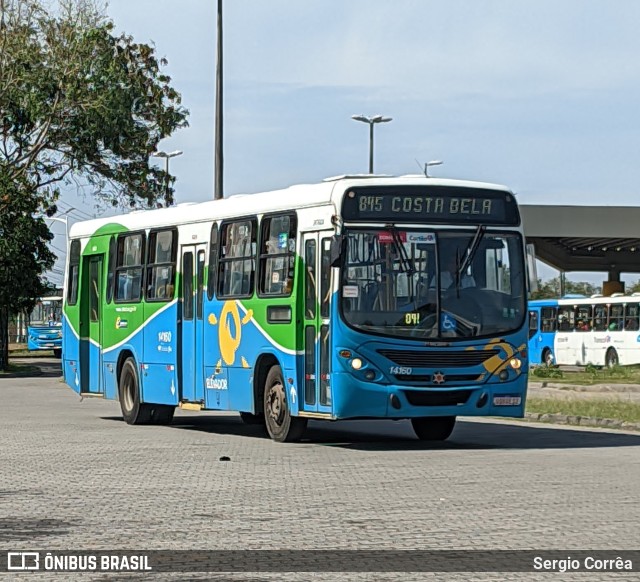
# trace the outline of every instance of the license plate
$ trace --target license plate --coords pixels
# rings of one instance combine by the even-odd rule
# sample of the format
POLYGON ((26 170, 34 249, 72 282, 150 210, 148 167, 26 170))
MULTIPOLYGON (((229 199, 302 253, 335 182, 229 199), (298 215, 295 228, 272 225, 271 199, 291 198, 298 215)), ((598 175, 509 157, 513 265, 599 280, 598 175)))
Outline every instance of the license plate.
POLYGON ((495 396, 493 399, 494 406, 516 406, 521 405, 521 400, 522 402, 521 396, 495 396))

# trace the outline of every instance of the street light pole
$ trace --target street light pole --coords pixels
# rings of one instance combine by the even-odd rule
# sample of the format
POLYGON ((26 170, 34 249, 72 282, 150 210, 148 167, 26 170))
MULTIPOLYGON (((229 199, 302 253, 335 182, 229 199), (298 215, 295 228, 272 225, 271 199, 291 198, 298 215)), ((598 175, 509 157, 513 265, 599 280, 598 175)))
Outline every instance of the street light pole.
POLYGON ((68 214, 76 209, 74 207, 70 207, 70 208, 66 210, 61 214, 56 216, 50 217, 43 217, 47 220, 57 221, 65 224, 65 238, 66 236, 65 246, 68 246, 68 214))
POLYGON ((353 115, 351 119, 369 124, 369 174, 373 174, 373 159, 374 137, 374 125, 378 123, 383 123, 392 121, 392 118, 379 115, 369 117, 362 115, 353 115))
POLYGON ((222 0, 218 0, 217 5, 217 51, 215 98, 215 144, 214 177, 214 200, 223 199, 223 35, 222 6, 222 0))
POLYGON ((179 156, 183 154, 183 151, 177 150, 168 153, 163 151, 157 151, 152 154, 153 157, 165 158, 165 171, 167 175, 167 178, 165 190, 165 201, 168 196, 170 174, 169 173, 169 162, 170 158, 179 156))
POLYGON ((443 163, 442 161, 438 160, 431 160, 433 161, 426 162, 424 165, 424 171, 425 177, 430 177, 428 173, 428 168, 433 166, 442 165, 443 163))
POLYGON ((66 274, 69 257, 69 237, 68 214, 76 209, 74 208, 75 207, 71 207, 58 216, 48 217, 42 217, 46 220, 61 222, 65 225, 65 249, 66 253, 65 260, 65 265, 63 277, 63 297, 66 297, 64 285, 65 275, 66 274))

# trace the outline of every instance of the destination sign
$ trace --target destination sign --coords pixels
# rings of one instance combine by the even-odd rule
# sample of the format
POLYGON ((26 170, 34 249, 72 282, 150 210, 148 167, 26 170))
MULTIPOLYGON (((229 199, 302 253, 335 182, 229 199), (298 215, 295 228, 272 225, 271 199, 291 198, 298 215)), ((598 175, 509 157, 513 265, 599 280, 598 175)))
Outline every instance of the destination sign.
POLYGON ((402 222, 476 224, 515 226, 521 224, 516 202, 512 194, 506 191, 472 188, 437 186, 410 186, 392 187, 377 186, 352 188, 345 195, 343 202, 343 220, 348 221, 379 222, 402 222))

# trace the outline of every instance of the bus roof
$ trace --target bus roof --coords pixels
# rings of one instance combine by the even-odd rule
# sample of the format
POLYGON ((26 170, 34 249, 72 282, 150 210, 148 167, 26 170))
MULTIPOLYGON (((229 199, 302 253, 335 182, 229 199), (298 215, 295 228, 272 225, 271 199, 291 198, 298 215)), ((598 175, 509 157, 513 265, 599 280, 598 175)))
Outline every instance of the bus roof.
POLYGON ((505 186, 481 182, 445 179, 427 178, 423 175, 410 175, 397 177, 360 175, 330 178, 321 183, 297 185, 274 191, 251 194, 237 194, 221 200, 214 200, 196 203, 182 203, 170 208, 139 210, 124 214, 74 223, 70 228, 69 239, 90 236, 103 226, 116 223, 130 230, 177 225, 194 222, 202 222, 252 214, 259 214, 333 204, 337 208, 340 204, 343 194, 348 188, 356 186, 384 186, 415 185, 444 186, 464 188, 481 188, 512 192, 505 186))
POLYGON ((635 294, 631 295, 602 296, 594 297, 585 297, 563 298, 557 301, 558 306, 577 305, 591 305, 636 303, 640 303, 640 296, 635 294))
POLYGON ((531 300, 527 302, 530 307, 538 307, 557 306, 559 300, 557 299, 546 298, 548 299, 543 299, 531 300))

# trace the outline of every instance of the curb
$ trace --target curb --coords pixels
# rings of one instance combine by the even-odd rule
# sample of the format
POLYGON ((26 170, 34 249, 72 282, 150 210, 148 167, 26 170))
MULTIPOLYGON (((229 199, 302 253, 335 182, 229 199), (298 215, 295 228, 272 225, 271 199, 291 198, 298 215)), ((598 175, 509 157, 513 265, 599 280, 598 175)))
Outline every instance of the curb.
POLYGON ((629 430, 640 431, 640 423, 629 422, 613 419, 567 415, 552 413, 536 413, 526 412, 523 419, 534 422, 543 422, 555 424, 559 424, 579 426, 629 430))
POLYGON ((538 389, 549 388, 561 390, 568 392, 605 392, 609 393, 630 392, 640 392, 640 384, 620 384, 604 383, 588 385, 561 383, 550 381, 545 381, 531 380, 527 383, 530 389, 538 389))

